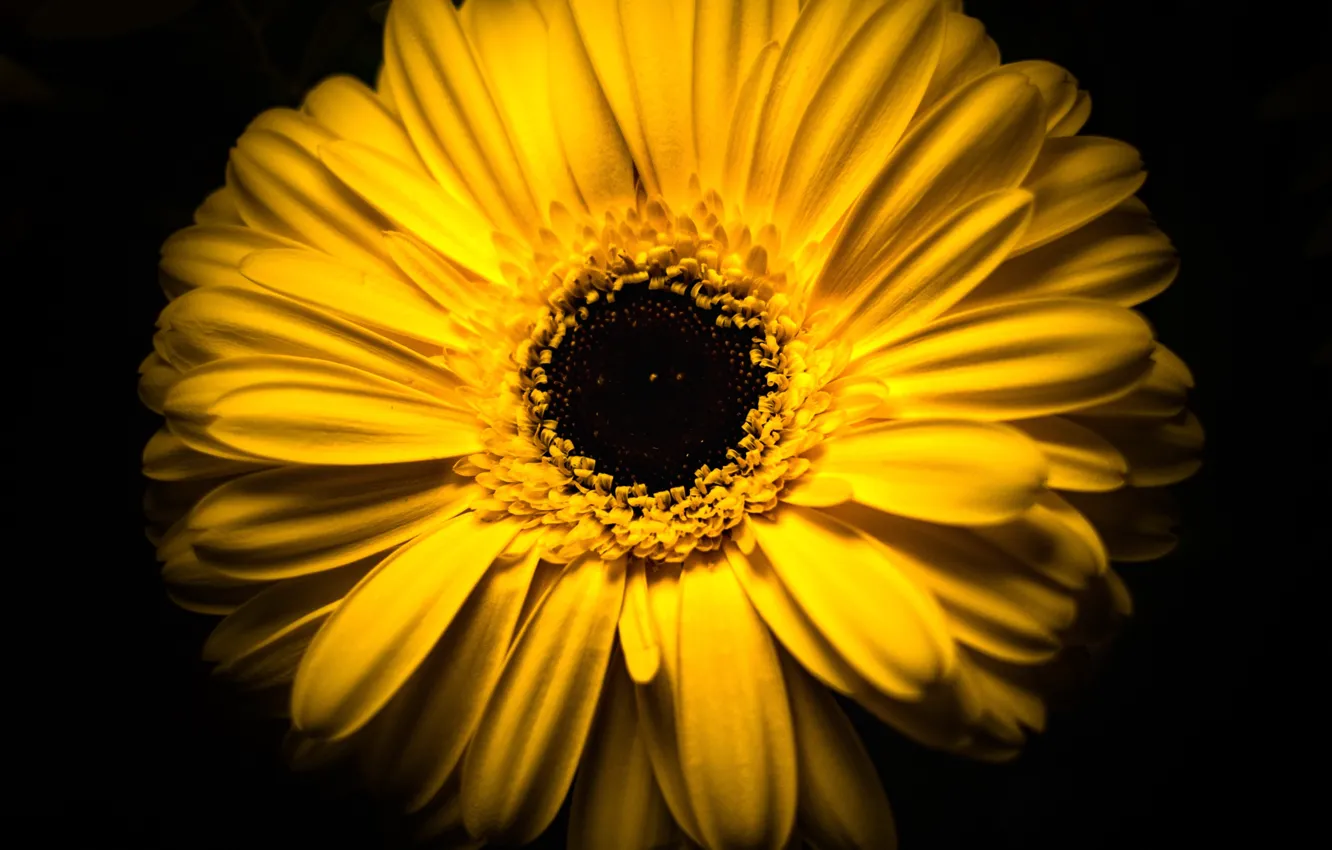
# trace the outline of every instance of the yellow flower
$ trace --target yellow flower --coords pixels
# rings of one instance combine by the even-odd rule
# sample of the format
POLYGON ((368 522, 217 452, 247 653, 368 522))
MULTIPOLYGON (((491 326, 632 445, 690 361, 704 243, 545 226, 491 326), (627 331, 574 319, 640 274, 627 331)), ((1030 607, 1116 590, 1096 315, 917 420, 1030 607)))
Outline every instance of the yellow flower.
POLYGON ((1174 545, 1161 488, 1193 473, 1202 432, 1184 406, 1191 375, 1132 308, 1171 284, 1177 258, 1134 194, 1145 179, 1135 150, 1115 140, 1078 136, 1091 104, 1069 73, 1044 61, 1003 64, 979 22, 939 0, 620 0, 397 0, 387 17, 384 67, 374 90, 343 76, 321 82, 300 108, 262 113, 232 149, 225 184, 162 249, 167 305, 142 372, 142 398, 167 421, 145 450, 150 507, 172 596, 192 609, 225 615, 204 648, 221 672, 290 708, 296 764, 354 758, 376 790, 401 803, 423 835, 522 844, 546 829, 572 787, 572 847, 781 848, 795 834, 822 848, 892 846, 894 821, 873 767, 832 694, 849 697, 917 742, 990 760, 1012 756, 1044 717, 1038 681, 1066 649, 1101 640, 1129 601, 1108 561, 1158 558, 1174 545))

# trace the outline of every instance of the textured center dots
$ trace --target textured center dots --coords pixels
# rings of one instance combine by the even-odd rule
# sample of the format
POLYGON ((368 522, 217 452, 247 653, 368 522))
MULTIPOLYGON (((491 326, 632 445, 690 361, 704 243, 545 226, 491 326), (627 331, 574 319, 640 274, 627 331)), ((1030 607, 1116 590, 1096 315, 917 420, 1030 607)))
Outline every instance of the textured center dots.
POLYGON ((642 483, 650 494, 694 483, 695 472, 704 464, 716 469, 727 462, 726 451, 740 443, 747 414, 768 391, 765 367, 751 364, 754 331, 715 324, 721 310, 697 307, 689 296, 632 284, 617 292, 613 304, 603 297, 587 307, 589 315, 558 345, 546 369, 551 397, 544 418, 556 421, 555 434, 574 443, 574 454, 595 459, 595 473, 613 475, 615 487, 642 483))

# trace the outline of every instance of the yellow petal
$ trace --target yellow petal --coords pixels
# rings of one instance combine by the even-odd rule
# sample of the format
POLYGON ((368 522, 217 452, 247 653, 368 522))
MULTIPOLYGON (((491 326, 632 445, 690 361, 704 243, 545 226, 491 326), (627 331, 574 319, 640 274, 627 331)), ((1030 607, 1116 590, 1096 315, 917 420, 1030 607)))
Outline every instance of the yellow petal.
POLYGON ((1031 570, 1055 583, 1072 590, 1082 589, 1096 577, 1104 574, 1109 567, 1107 553, 1095 529, 1086 518, 1061 496, 1054 493, 1044 493, 1030 511, 1015 521, 1001 525, 973 528, 972 533, 1026 565, 1031 570))
POLYGON ((660 788, 674 819, 695 842, 700 842, 700 832, 685 785, 679 750, 679 729, 676 712, 678 702, 679 666, 678 656, 680 577, 680 564, 657 564, 648 574, 648 606, 660 650, 660 669, 650 684, 635 687, 635 693, 640 725, 639 729, 660 788))
POLYGON ((693 60, 693 107, 695 142, 699 160, 699 173, 704 188, 721 188, 722 170, 726 152, 727 134, 718 130, 729 126, 744 75, 752 65, 759 52, 773 37, 773 8, 770 2, 735 3, 731 0, 699 0, 696 6, 693 60))
POLYGON ((238 656, 214 669, 214 674, 227 679, 238 687, 272 699, 276 697, 283 704, 300 664, 318 630, 327 622, 327 611, 318 613, 285 630, 252 651, 238 656))
POLYGON ((750 605, 734 575, 714 552, 687 564, 681 577, 679 652, 679 747, 685 783, 702 837, 710 848, 766 848, 781 850, 793 827, 796 804, 796 753, 791 717, 777 654, 765 625, 750 605))
POLYGON ((583 755, 574 786, 567 846, 579 850, 651 850, 674 845, 678 831, 658 787, 645 746, 639 733, 633 683, 616 658, 612 658, 596 724, 583 755))
POLYGON ((331 131, 337 138, 347 139, 373 147, 417 171, 424 172, 425 168, 400 122, 392 114, 378 95, 358 79, 347 75, 334 75, 323 80, 305 96, 302 109, 321 125, 331 131))
POLYGON ((825 442, 822 456, 815 461, 815 475, 830 475, 850 483, 855 501, 886 511, 929 521, 963 525, 997 523, 1012 519, 1029 508, 1044 487, 1049 465, 1035 444, 1022 433, 1003 425, 966 421, 933 421, 879 422, 825 442))
POLYGON ((567 204, 581 201, 565 158, 555 123, 550 90, 547 28, 535 0, 499 0, 461 6, 460 18, 479 66, 483 70, 490 94, 503 120, 539 209, 546 210, 552 201, 561 200, 567 204))
POLYGON ((1121 141, 1097 137, 1068 137, 1048 139, 1023 186, 1036 196, 1035 214, 1023 240, 1015 250, 1029 250, 1049 242, 1089 222, 1134 194, 1145 180, 1141 159, 1135 149, 1121 141))
POLYGON ((160 481, 183 481, 224 477, 262 469, 261 465, 226 459, 193 450, 166 428, 162 428, 155 433, 146 446, 143 455, 143 469, 145 476, 160 481))
POLYGON ((237 209, 234 195, 229 189, 222 187, 210 193, 195 211, 193 220, 196 225, 229 226, 240 226, 244 224, 237 209))
POLYGON ((1073 136, 1081 130, 1090 116, 1092 104, 1090 96, 1088 92, 1080 90, 1073 105, 1058 123, 1047 132, 1050 137, 1064 137, 1073 136))
POLYGON ((722 548, 750 602, 779 642, 808 670, 823 683, 845 694, 850 694, 861 688, 862 680, 829 642, 795 601, 782 582, 765 553, 760 548, 744 554, 733 542, 727 541, 722 548))
POLYGON ((256 582, 225 575, 201 564, 188 548, 185 553, 167 560, 162 567, 162 579, 167 588, 167 594, 172 602, 184 609, 196 613, 215 615, 228 615, 269 586, 267 582, 256 582))
POLYGON ((1012 425, 1035 441, 1049 462, 1050 468, 1048 486, 1055 489, 1086 491, 1108 491, 1123 486, 1128 465, 1122 453, 1093 430, 1062 417, 1041 417, 1013 422, 1012 425))
POLYGON ((382 717, 375 717, 366 733, 377 733, 375 752, 380 782, 411 811, 421 811, 444 789, 447 781, 454 776, 504 668, 505 660, 519 625, 519 616, 538 561, 535 551, 513 559, 501 559, 490 568, 449 625, 433 651, 413 676, 411 699, 390 717, 388 707, 382 717))
POLYGON ((335 567, 393 548, 466 508, 469 498, 475 498, 470 481, 453 474, 447 461, 379 466, 345 467, 286 467, 248 475, 220 486, 199 502, 189 517, 197 554, 204 563, 222 571, 253 579, 285 578, 335 567))
POLYGON ((319 359, 356 368, 435 395, 451 396, 462 383, 455 375, 412 350, 363 327, 323 311, 264 290, 220 286, 192 291, 171 303, 159 317, 161 351, 174 366, 183 372, 223 358, 270 354, 319 359))
POLYGON ((929 684, 945 676, 954 662, 954 649, 942 614, 934 600, 894 567, 883 550, 846 525, 817 510, 782 505, 774 520, 756 520, 751 523, 757 540, 789 594, 848 664, 882 692, 908 700, 920 696, 929 684), (820 568, 830 560, 840 566, 836 571, 820 568))
POLYGON ((641 560, 635 559, 629 562, 624 601, 618 625, 620 644, 629 674, 634 682, 644 684, 651 682, 659 669, 661 651, 657 643, 656 632, 648 606, 646 566, 641 560))
POLYGON ((1178 509, 1168 489, 1125 487, 1109 493, 1065 493, 1065 498, 1093 524, 1101 537, 1112 561, 1141 562, 1158 559, 1172 552, 1179 542, 1173 531, 1178 521, 1178 509))
POLYGON ((333 611, 348 592, 375 565, 372 559, 345 567, 277 583, 258 594, 230 614, 215 627, 205 643, 202 654, 205 660, 225 664, 259 649, 313 619, 321 619, 333 611))
POLYGON ((783 41, 770 86, 758 93, 761 100, 752 160, 744 186, 743 203, 751 213, 769 207, 775 199, 781 175, 799 128, 801 119, 834 61, 851 36, 878 7, 876 3, 856 3, 851 0, 813 0, 803 8, 788 38, 783 41))
POLYGON ((918 111, 920 116, 953 91, 991 71, 999 66, 1000 56, 997 46, 986 34, 983 24, 976 19, 953 10, 946 13, 944 36, 938 61, 918 111))
MULTIPOLYGON (((1021 189, 999 191, 983 197, 957 211, 903 252, 901 258, 886 269, 882 277, 846 294, 838 307, 845 317, 838 330, 854 341, 853 356, 863 356, 925 325, 955 305, 1003 261, 1024 232, 1031 217, 1032 196, 1021 189)), ((820 292, 817 285, 812 296, 817 304, 820 292)))
POLYGON ((1148 217, 1121 207, 1041 247, 1010 259, 1001 265, 969 295, 966 304, 975 306, 1007 300, 1059 297, 1097 298, 1127 307, 1146 301, 1163 291, 1173 282, 1179 267, 1178 255, 1168 239, 1148 217))
POLYGON ((490 238, 491 228, 484 218, 454 198, 423 174, 418 173, 386 154, 366 145, 350 141, 334 141, 319 147, 320 161, 349 189, 399 227, 416 235, 436 250, 481 275, 492 279, 501 276, 490 238))
POLYGON ((474 416, 420 391, 355 369, 322 361, 290 357, 260 356, 229 358, 199 367, 176 383, 168 395, 165 410, 171 430, 193 448, 212 453, 235 452, 244 457, 299 463, 362 465, 455 457, 480 450, 480 430, 474 416))
POLYGON ((1083 417, 1136 418, 1162 419, 1177 416, 1184 408, 1188 390, 1194 386, 1194 378, 1188 367, 1178 356, 1158 342, 1153 352, 1151 369, 1147 376, 1129 393, 1112 401, 1077 411, 1078 415, 1083 417))
POLYGON ((480 521, 473 512, 455 518, 401 548, 384 560, 351 591, 312 642, 301 663, 292 694, 293 723, 308 736, 333 739, 345 737, 363 726, 393 695, 429 653, 493 561, 520 529, 516 523, 480 521))
POLYGON ((1053 63, 1042 60, 1029 60, 1005 64, 1004 70, 1021 72, 1040 90, 1045 106, 1047 132, 1052 131, 1075 106, 1078 94, 1077 81, 1067 70, 1053 63))
POLYGON ((1139 315, 1124 308, 1088 300, 1052 300, 999 304, 947 315, 884 351, 856 363, 856 371, 878 375, 888 382, 892 395, 882 415, 911 418, 957 416, 982 419, 1016 419, 1063 413, 1114 399, 1129 392, 1149 371, 1153 342, 1151 329, 1139 315))
POLYGON ((629 79, 636 97, 637 115, 646 144, 646 152, 658 187, 669 203, 685 203, 689 179, 697 170, 694 136, 692 101, 693 3, 620 2, 620 24, 627 51, 629 79), (648 50, 641 47, 664 39, 673 46, 671 50, 648 50))
POLYGON ((588 208, 594 215, 633 200, 633 162, 610 105, 597 80, 591 61, 575 26, 572 14, 565 2, 548 4, 547 24, 549 28, 548 84, 550 105, 559 139, 571 173, 588 208))
POLYGON ((649 151, 639 110, 631 63, 630 48, 626 45, 619 2, 612 0, 568 0, 580 39, 606 101, 613 114, 645 188, 650 193, 660 192, 660 186, 649 151))
POLYGON ((518 844, 530 842, 548 826, 565 798, 591 727, 614 641, 624 584, 624 563, 587 558, 570 565, 545 597, 517 639, 463 763, 463 813, 468 832, 486 840, 518 844))
POLYGON ((773 41, 763 46, 746 72, 737 94, 730 122, 722 171, 723 191, 728 198, 742 196, 753 165, 755 153, 755 139, 758 132, 761 113, 781 53, 779 42, 773 41))
POLYGON ((398 339, 419 340, 433 347, 459 343, 458 333, 446 314, 407 282, 380 275, 367 273, 315 252, 296 250, 272 250, 251 254, 242 262, 241 271, 250 280, 262 287, 398 339))
POLYGON ((528 234, 541 219, 519 162, 452 4, 426 0, 400 0, 391 7, 386 25, 385 58, 387 73, 405 126, 427 166, 446 192, 482 210, 493 224, 513 234, 528 234))
POLYGON ((289 137, 259 128, 242 135, 230 156, 227 184, 235 194, 241 215, 249 226, 308 245, 364 270, 382 270, 386 259, 378 236, 387 223, 332 175, 314 156, 289 137))
POLYGON ((890 806, 873 764, 850 721, 827 690, 817 683, 787 656, 782 656, 782 667, 790 699, 799 770, 798 821, 800 833, 821 850, 863 850, 870 847, 891 850, 897 846, 895 825, 890 806))
POLYGON ((1134 487, 1157 487, 1177 483, 1193 475, 1202 466, 1200 456, 1204 442, 1204 434, 1200 421, 1191 411, 1185 411, 1168 420, 1140 419, 1079 419, 1081 423, 1092 427, 1122 451, 1128 462, 1127 482, 1134 487))
POLYGON ((906 128, 926 88, 943 40, 943 14, 935 0, 903 0, 883 5, 868 18, 841 51, 804 112, 792 140, 775 195, 774 219, 793 244, 822 237, 883 167, 906 128))
POLYGON ((170 297, 176 297, 195 287, 223 285, 253 287, 252 283, 239 273, 239 265, 244 257, 256 251, 277 248, 302 248, 301 243, 245 226, 215 225, 200 225, 179 230, 166 240, 162 248, 161 271, 169 279, 170 297))
POLYGON ((856 203, 831 252, 817 285, 827 298, 839 298, 854 290, 865 280, 877 280, 898 254, 948 215, 977 198, 1001 189, 1016 188, 1036 160, 1043 135, 1040 93, 1021 74, 993 73, 973 82, 951 96, 902 139, 889 161, 856 203))
POLYGON ((155 413, 162 414, 168 395, 180 378, 180 373, 155 351, 141 363, 139 368, 138 395, 141 402, 155 413))
POLYGON ((888 550, 886 556, 902 574, 936 598, 947 616, 949 631, 960 641, 996 657, 1020 663, 1034 663, 1051 658, 1060 646, 1056 632, 1072 623, 1077 607, 1071 591, 1047 580, 1027 565, 970 531, 914 521, 854 506, 843 506, 832 510, 836 517, 871 535, 888 550))

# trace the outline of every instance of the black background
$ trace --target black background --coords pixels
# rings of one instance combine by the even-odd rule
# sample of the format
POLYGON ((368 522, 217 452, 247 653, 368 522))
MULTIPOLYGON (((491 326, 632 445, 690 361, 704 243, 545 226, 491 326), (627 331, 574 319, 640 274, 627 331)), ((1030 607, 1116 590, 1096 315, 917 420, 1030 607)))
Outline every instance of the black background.
MULTIPOLYGON (((1329 230, 1332 160, 1328 138, 1329 16, 1280 5, 1135 0, 975 0, 967 9, 983 20, 1008 59, 1045 58, 1069 68, 1094 97, 1088 133, 1122 138, 1140 148, 1151 176, 1141 194, 1183 255, 1182 275, 1144 311, 1199 378, 1194 405, 1209 433, 1206 467, 1178 491, 1184 505, 1184 542, 1169 559, 1122 569, 1138 611, 1095 684, 1010 766, 979 765, 916 748, 870 722, 862 724, 897 814, 903 847, 1092 848, 1292 845, 1316 813, 1324 755, 1323 663, 1311 660, 1319 624, 1310 567, 1327 556, 1312 544, 1326 487, 1311 400, 1326 393, 1329 230)), ((367 800, 288 775, 276 756, 281 727, 231 705, 196 656, 212 620, 178 610, 165 600, 141 525, 138 454, 157 423, 135 398, 136 370, 163 302, 154 272, 158 246, 222 180, 227 150, 249 119, 267 106, 297 104, 301 92, 328 72, 374 73, 380 31, 364 0, 249 1, 268 18, 255 28, 226 0, 22 0, 0 4, 0 57, 5 57, 0 114, 0 239, 7 395, 4 440, 8 489, 0 708, 3 712, 4 844, 26 847, 94 839, 160 847, 381 846, 383 833, 367 800)), ((550 845, 562 847, 562 818, 550 845)))

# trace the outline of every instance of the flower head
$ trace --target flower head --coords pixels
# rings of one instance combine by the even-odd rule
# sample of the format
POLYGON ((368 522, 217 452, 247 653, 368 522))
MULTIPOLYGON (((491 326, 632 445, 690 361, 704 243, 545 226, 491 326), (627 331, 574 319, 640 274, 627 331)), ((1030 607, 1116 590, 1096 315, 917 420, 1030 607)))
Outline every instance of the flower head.
POLYGON ((1100 640, 1129 602, 1109 562, 1157 557, 1174 545, 1159 489, 1192 473, 1202 432, 1183 404, 1191 375, 1132 308, 1170 285, 1177 259, 1135 195, 1144 178, 1136 151, 1112 139, 1078 136, 1091 104, 1069 73, 1042 61, 1003 64, 980 24, 950 2, 502 0, 396 0, 386 23, 384 68, 374 89, 342 76, 320 83, 298 110, 268 110, 239 137, 222 187, 162 250, 167 305, 141 379, 142 398, 167 419, 144 453, 166 579, 181 604, 225 616, 204 649, 221 670, 289 707, 297 763, 353 757, 375 787, 413 813, 423 834, 522 843, 544 831, 573 787, 572 843, 593 848, 659 847, 685 837, 708 848, 781 847, 795 834, 823 847, 889 847, 894 825, 872 766, 832 694, 847 696, 916 741, 985 759, 1009 758, 1044 720, 1040 681, 1068 649, 1100 640))

